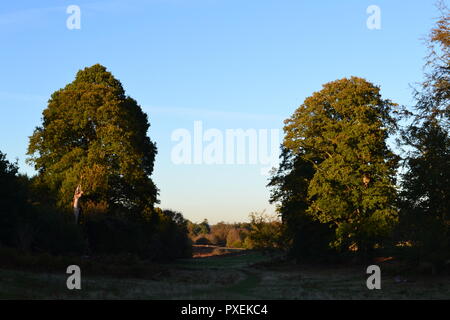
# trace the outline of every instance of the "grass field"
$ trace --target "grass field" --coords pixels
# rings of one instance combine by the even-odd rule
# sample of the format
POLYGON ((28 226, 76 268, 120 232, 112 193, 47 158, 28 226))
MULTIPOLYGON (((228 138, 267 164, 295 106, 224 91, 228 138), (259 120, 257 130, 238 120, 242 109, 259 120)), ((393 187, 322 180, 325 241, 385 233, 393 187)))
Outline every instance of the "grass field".
POLYGON ((155 278, 101 277, 82 273, 82 289, 70 291, 66 287, 67 276, 64 269, 59 273, 41 273, 25 271, 15 271, 0 269, 0 299, 7 299, 214 299, 384 299, 450 299, 450 277, 438 277, 425 276, 407 277, 405 282, 396 283, 394 275, 382 274, 382 290, 367 290, 365 268, 361 267, 333 267, 305 265, 296 265, 290 262, 267 263, 271 258, 258 252, 249 252, 243 251, 239 254, 215 256, 193 259, 180 260, 173 264, 163 265, 165 272, 155 278))

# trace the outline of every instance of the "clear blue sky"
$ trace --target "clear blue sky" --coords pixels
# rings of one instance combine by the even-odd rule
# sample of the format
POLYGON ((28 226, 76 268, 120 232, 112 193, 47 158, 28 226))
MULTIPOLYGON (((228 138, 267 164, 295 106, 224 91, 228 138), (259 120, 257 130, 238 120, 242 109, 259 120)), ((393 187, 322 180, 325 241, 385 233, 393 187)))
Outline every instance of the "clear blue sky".
POLYGON ((204 128, 233 129, 281 129, 285 120, 305 98, 321 88, 322 83, 353 75, 363 77, 380 86, 384 97, 405 105, 412 104, 410 84, 420 81, 426 49, 421 40, 429 31, 438 13, 432 0, 294 0, 165 0, 143 1, 3 1, 0 7, 0 71, 0 149, 11 160, 18 158, 21 171, 32 175, 34 170, 25 164, 28 137, 40 123, 41 114, 51 93, 71 82, 79 69, 98 63, 103 64, 121 81, 128 94, 137 100, 149 117, 151 124, 149 135, 157 144, 159 150, 153 178, 160 189, 161 207, 179 210, 189 219, 197 221, 207 218, 210 222, 246 220, 250 211, 273 210, 268 201, 267 177, 260 175, 260 165, 174 165, 170 156, 174 144, 170 134, 179 127, 193 131, 194 120, 202 120, 204 128), (81 30, 68 30, 66 7, 73 4, 81 8, 81 30), (377 5, 381 10, 381 30, 369 30, 366 25, 368 5, 377 5))

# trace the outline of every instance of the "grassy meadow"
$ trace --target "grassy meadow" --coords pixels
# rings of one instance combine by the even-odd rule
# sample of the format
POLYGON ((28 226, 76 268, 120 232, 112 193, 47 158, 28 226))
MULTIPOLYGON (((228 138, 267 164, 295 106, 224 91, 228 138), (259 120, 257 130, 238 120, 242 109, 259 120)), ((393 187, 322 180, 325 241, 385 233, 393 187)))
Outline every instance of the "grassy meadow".
POLYGON ((334 266, 297 264, 284 260, 275 255, 270 256, 256 251, 227 252, 223 250, 224 254, 213 254, 205 257, 179 260, 173 264, 148 265, 151 274, 138 273, 134 276, 121 275, 111 276, 100 276, 94 272, 82 272, 82 290, 67 290, 65 270, 49 273, 26 270, 16 271, 8 269, 0 269, 0 299, 7 299, 191 299, 195 300, 214 299, 245 299, 254 300, 277 299, 447 299, 450 295, 450 276, 436 278, 428 275, 402 276, 400 281, 393 268, 382 267, 382 285, 381 290, 368 290, 366 286, 366 275, 364 266, 334 266))

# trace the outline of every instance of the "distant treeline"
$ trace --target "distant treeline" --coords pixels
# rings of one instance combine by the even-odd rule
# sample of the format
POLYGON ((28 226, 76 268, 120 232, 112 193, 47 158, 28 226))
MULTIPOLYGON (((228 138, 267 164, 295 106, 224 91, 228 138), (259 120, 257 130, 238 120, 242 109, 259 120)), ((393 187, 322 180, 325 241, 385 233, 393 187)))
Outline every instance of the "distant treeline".
POLYGON ((195 244, 200 245, 213 245, 232 248, 257 249, 279 249, 284 248, 282 236, 282 225, 280 220, 276 217, 265 214, 264 212, 260 213, 250 213, 250 222, 230 223, 220 222, 211 226, 206 219, 200 223, 188 222, 187 227, 191 241, 195 244))

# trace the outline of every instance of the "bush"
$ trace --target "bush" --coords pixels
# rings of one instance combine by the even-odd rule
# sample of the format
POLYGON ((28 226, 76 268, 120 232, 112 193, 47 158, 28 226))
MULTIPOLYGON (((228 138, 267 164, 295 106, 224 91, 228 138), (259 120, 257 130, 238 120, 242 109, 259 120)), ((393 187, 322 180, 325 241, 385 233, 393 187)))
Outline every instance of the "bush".
POLYGON ((243 248, 245 239, 249 236, 247 230, 240 228, 233 228, 228 232, 227 239, 227 247, 238 248, 243 248))
POLYGON ((106 214, 102 213, 86 213, 84 219, 84 225, 83 227, 89 243, 89 248, 92 253, 97 254, 115 254, 132 253, 140 255, 145 255, 145 250, 146 238, 141 226, 137 222, 116 213, 110 213, 106 214))
POLYGON ((275 217, 269 216, 263 212, 261 213, 250 213, 251 223, 251 230, 249 235, 252 245, 254 249, 282 249, 285 247, 285 243, 283 241, 283 231, 281 221, 275 217))
POLYGON ((53 254, 67 254, 82 253, 85 248, 85 245, 82 234, 70 219, 70 217, 50 206, 34 201, 31 195, 34 192, 38 193, 44 191, 35 184, 35 181, 25 176, 21 176, 17 174, 17 165, 7 161, 5 155, 0 152, 0 243, 6 246, 18 248, 22 250, 26 250, 46 252, 53 254))
POLYGON ((211 234, 214 239, 214 244, 222 246, 226 246, 227 244, 227 238, 230 231, 234 228, 233 225, 222 222, 219 222, 211 227, 211 234))
POLYGON ((90 250, 96 254, 135 254, 140 257, 152 260, 168 260, 188 257, 192 256, 191 243, 187 235, 186 224, 180 213, 176 213, 170 210, 163 210, 157 208, 152 211, 144 215, 138 215, 130 213, 114 212, 105 213, 93 212, 86 214, 84 227, 89 241, 90 250))
POLYGON ((289 255, 297 260, 304 259, 318 261, 316 262, 334 260, 337 252, 328 245, 334 238, 334 229, 327 225, 313 220, 306 216, 298 216, 290 221, 289 227, 285 231, 286 238, 291 240, 290 242, 289 255))
POLYGON ((38 209, 35 220, 29 220, 35 234, 33 244, 32 246, 35 251, 46 252, 57 255, 83 254, 86 251, 87 245, 82 232, 73 222, 72 216, 60 212, 55 210, 48 209, 44 212, 40 212, 40 214, 38 209))
POLYGON ((201 236, 195 240, 195 244, 198 245, 211 245, 211 243, 205 236, 201 236))

